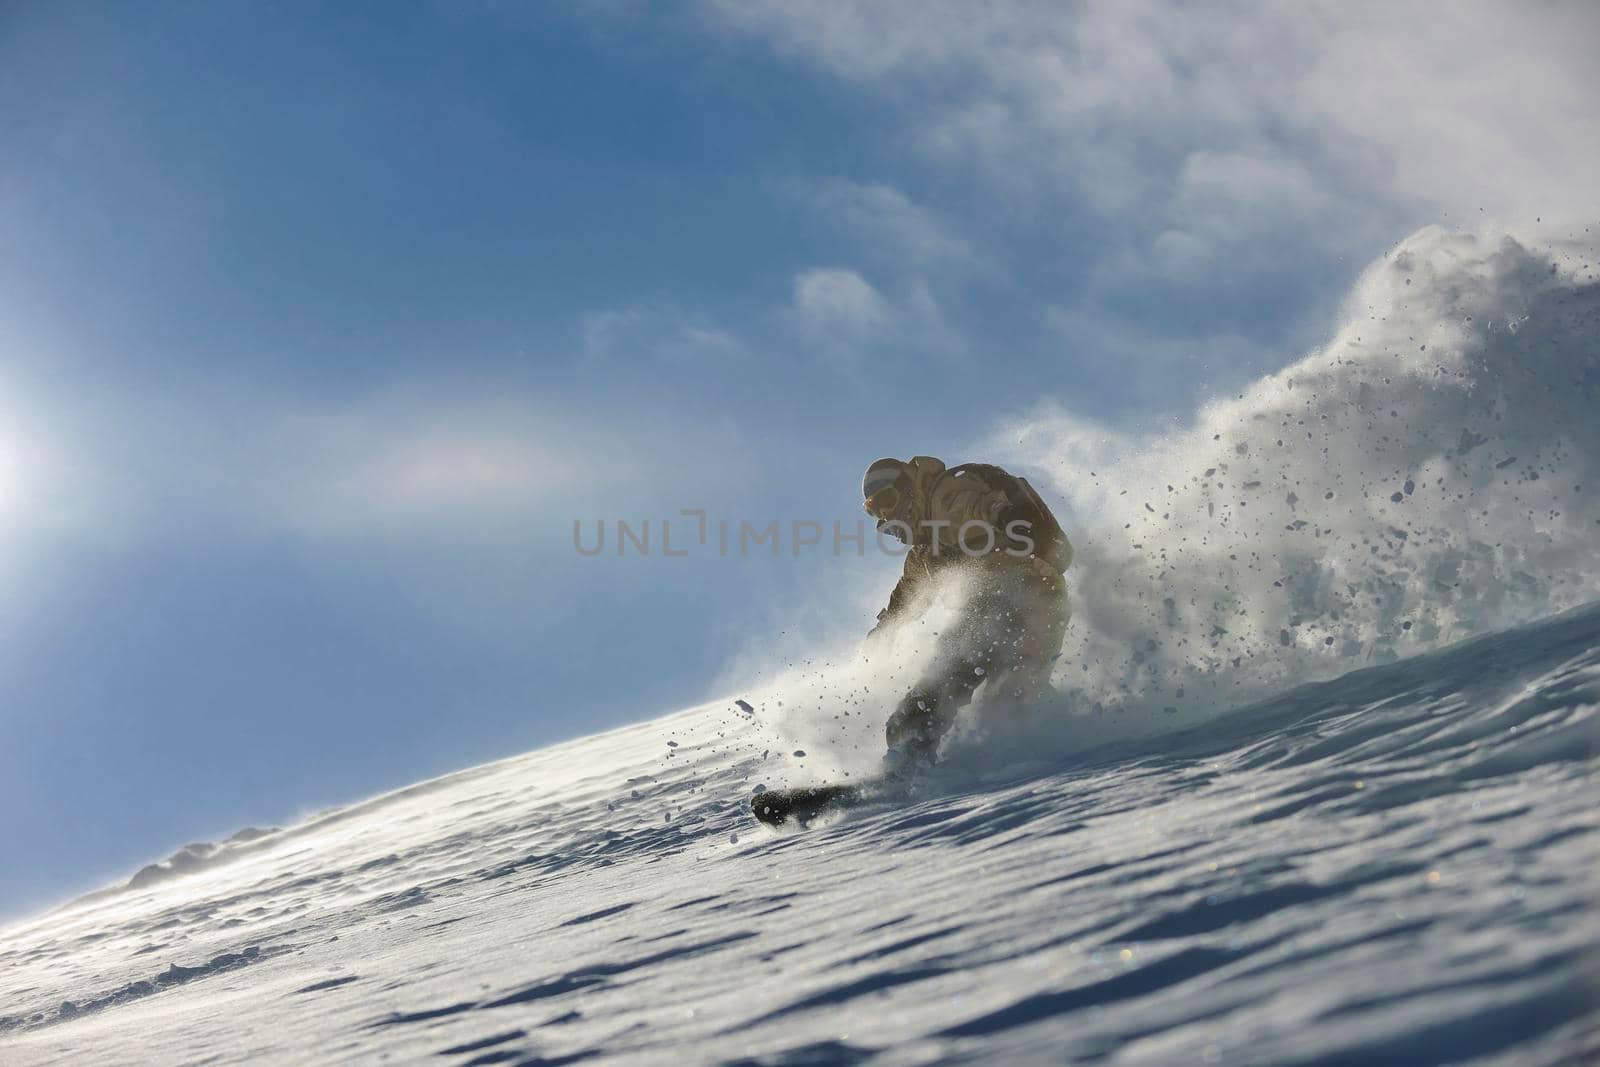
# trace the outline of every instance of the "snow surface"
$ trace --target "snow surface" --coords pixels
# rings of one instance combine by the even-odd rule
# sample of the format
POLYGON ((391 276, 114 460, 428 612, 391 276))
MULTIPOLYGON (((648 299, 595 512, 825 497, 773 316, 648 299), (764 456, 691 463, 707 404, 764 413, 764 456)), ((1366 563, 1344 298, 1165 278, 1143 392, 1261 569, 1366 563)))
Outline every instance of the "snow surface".
POLYGON ((757 785, 810 780, 805 758, 759 750, 768 727, 729 701, 441 778, 227 847, 225 859, 100 895, 6 930, 0 955, 0 1062, 186 1063, 380 1061, 565 1063, 600 1057, 621 1062, 895 1063, 974 1059, 996 1062, 1591 1062, 1600 1051, 1600 928, 1593 877, 1600 864, 1594 776, 1600 737, 1600 604, 1554 619, 1297 690, 1196 729, 990 776, 949 770, 909 805, 857 811, 803 832, 775 833, 753 824, 745 805, 757 785))

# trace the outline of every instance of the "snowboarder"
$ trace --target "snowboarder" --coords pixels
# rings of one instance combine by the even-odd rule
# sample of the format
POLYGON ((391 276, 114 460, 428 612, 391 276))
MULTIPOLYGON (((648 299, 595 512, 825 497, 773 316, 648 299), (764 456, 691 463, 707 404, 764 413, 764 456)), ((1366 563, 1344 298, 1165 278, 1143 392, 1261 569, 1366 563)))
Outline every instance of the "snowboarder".
POLYGON ((878 530, 907 544, 903 573, 871 634, 902 621, 927 603, 922 587, 948 568, 965 568, 973 585, 956 624, 941 634, 934 666, 919 680, 887 722, 885 769, 893 776, 934 761, 944 734, 981 684, 986 704, 995 698, 1023 702, 1048 694, 1051 663, 1058 657, 1070 613, 1063 574, 1072 559, 1072 548, 1050 510, 1026 481, 990 464, 970 463, 948 468, 936 458, 919 456, 907 461, 881 458, 869 467, 862 482, 866 511, 877 520, 878 530))

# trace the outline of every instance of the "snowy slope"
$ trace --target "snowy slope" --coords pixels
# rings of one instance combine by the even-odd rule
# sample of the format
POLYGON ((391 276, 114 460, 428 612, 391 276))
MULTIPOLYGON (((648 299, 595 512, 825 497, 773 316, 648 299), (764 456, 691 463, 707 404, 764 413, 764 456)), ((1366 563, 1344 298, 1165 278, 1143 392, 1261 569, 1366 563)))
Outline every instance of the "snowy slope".
POLYGON ((1600 923, 1594 875, 1600 864, 1595 774, 1600 741, 1600 605, 1295 691, 1188 732, 986 777, 951 773, 906 808, 860 811, 803 833, 777 834, 752 824, 744 806, 756 785, 813 778, 805 757, 763 751, 764 726, 722 703, 434 780, 223 849, 209 864, 86 900, 4 931, 0 957, 0 1063, 581 1062, 919 1062, 981 1058, 990 1062, 1592 1062, 1600 1052, 1600 923))

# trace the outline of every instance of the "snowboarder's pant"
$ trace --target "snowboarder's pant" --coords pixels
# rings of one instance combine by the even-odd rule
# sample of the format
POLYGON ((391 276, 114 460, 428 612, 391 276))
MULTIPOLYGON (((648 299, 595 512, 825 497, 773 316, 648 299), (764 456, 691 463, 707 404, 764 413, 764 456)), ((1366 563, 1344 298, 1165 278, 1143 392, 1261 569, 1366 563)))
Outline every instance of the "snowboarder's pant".
POLYGON ((1018 568, 1014 571, 979 575, 975 580, 978 584, 956 625, 942 635, 933 668, 922 678, 891 717, 886 728, 887 745, 916 760, 931 761, 960 709, 971 701, 974 691, 986 682, 985 699, 1006 698, 1024 701, 1038 697, 1046 688, 1052 665, 1060 652, 1069 615, 1065 583, 1059 576, 1018 568))

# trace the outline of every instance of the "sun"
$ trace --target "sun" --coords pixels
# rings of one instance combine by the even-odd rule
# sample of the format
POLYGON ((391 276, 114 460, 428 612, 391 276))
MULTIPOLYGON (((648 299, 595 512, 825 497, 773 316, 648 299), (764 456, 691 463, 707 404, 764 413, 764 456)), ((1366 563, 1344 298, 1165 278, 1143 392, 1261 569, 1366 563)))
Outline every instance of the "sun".
POLYGON ((13 517, 21 499, 23 474, 19 450, 10 438, 0 431, 0 524, 4 524, 13 517))

